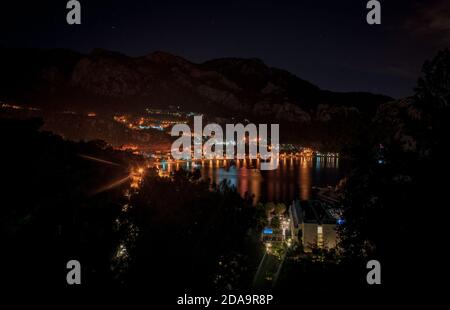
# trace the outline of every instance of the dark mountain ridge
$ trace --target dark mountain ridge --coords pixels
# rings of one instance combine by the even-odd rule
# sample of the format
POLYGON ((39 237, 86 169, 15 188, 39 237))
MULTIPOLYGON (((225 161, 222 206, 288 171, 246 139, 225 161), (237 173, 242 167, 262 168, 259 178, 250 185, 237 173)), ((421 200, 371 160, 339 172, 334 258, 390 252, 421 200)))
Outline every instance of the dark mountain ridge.
POLYGON ((269 67, 258 59, 225 58, 212 60, 200 64, 196 64, 177 56, 161 51, 138 57, 130 57, 120 53, 95 48, 89 55, 62 49, 47 50, 33 49, 0 49, 0 100, 17 102, 44 107, 63 109, 99 110, 112 112, 121 111, 137 112, 149 107, 157 108, 178 107, 183 110, 200 112, 222 116, 236 116, 277 119, 283 121, 306 122, 317 117, 318 113, 326 109, 355 109, 360 112, 374 111, 378 105, 392 99, 386 96, 367 93, 341 93, 322 90, 318 87, 284 70, 269 67))

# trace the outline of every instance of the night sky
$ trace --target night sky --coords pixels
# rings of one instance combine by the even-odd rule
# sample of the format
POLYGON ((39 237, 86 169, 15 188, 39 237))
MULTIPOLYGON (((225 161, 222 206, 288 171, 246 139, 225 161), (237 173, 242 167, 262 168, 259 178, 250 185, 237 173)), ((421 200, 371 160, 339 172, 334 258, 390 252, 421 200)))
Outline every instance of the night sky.
POLYGON ((370 25, 366 23, 366 0, 324 1, 291 1, 243 0, 211 1, 89 0, 80 0, 82 11, 82 25, 70 25, 66 23, 66 1, 32 1, 2 0, 0 4, 0 47, 67 48, 86 53, 96 47, 118 51, 133 56, 143 55, 160 49, 183 57, 194 62, 200 62, 214 58, 231 57, 260 58, 268 65, 285 69, 325 89, 344 91, 368 91, 399 97, 411 95, 423 62, 433 56, 437 51, 450 45, 450 1, 440 0, 417 1, 411 0, 380 1, 382 6, 382 25, 370 25))

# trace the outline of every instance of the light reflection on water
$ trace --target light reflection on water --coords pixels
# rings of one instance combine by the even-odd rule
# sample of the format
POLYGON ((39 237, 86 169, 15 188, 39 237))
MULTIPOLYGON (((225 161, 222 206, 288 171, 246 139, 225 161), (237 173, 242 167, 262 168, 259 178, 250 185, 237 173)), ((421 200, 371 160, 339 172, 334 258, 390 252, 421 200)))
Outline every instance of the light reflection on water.
POLYGON ((329 157, 294 157, 280 159, 279 166, 276 170, 259 170, 259 160, 255 160, 245 159, 232 161, 220 160, 207 160, 192 162, 172 163, 164 162, 159 166, 163 173, 169 173, 178 169, 186 169, 191 170, 196 168, 200 168, 202 178, 211 180, 217 184, 226 179, 233 186, 235 186, 239 193, 243 196, 247 193, 254 195, 254 203, 260 201, 265 202, 269 201, 290 203, 294 199, 310 199, 312 194, 312 186, 332 186, 336 185, 342 176, 341 170, 339 162, 339 158, 329 157))

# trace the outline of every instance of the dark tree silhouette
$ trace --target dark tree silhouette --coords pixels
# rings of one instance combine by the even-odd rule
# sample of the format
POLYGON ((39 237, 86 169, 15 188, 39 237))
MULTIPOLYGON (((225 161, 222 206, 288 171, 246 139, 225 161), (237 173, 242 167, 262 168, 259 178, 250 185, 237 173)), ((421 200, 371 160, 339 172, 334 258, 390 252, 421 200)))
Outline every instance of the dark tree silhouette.
POLYGON ((344 262, 357 278, 364 282, 366 270, 365 263, 370 259, 379 259, 384 269, 383 277, 385 285, 394 288, 399 285, 413 285, 432 274, 431 270, 437 267, 439 258, 433 255, 439 249, 440 213, 444 211, 442 203, 446 185, 443 163, 448 149, 450 82, 450 53, 445 49, 423 66, 423 76, 419 79, 415 96, 398 101, 387 103, 380 107, 375 118, 361 137, 353 146, 354 168, 346 183, 346 207, 345 214, 346 222, 340 233, 345 258, 344 262))

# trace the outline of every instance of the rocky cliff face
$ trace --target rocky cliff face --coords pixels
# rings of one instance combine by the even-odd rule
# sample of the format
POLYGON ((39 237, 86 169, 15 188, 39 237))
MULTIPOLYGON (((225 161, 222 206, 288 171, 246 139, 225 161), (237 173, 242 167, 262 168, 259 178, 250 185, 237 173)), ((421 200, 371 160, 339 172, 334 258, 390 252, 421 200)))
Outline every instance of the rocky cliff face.
POLYGON ((323 120, 328 118, 337 110, 362 111, 375 110, 377 105, 390 99, 384 96, 361 93, 337 93, 326 91, 283 70, 268 67, 261 60, 230 58, 209 61, 202 64, 194 64, 180 57, 162 52, 157 52, 140 57, 131 57, 118 53, 98 49, 86 55, 63 50, 0 50, 0 66, 3 72, 0 78, 0 98, 18 100, 43 105, 52 103, 57 104, 63 109, 68 105, 72 107, 88 107, 115 111, 119 110, 140 111, 147 107, 163 108, 170 105, 179 106, 184 110, 188 110, 226 116, 237 115, 259 118, 269 118, 281 121, 307 122, 313 119, 323 120))

